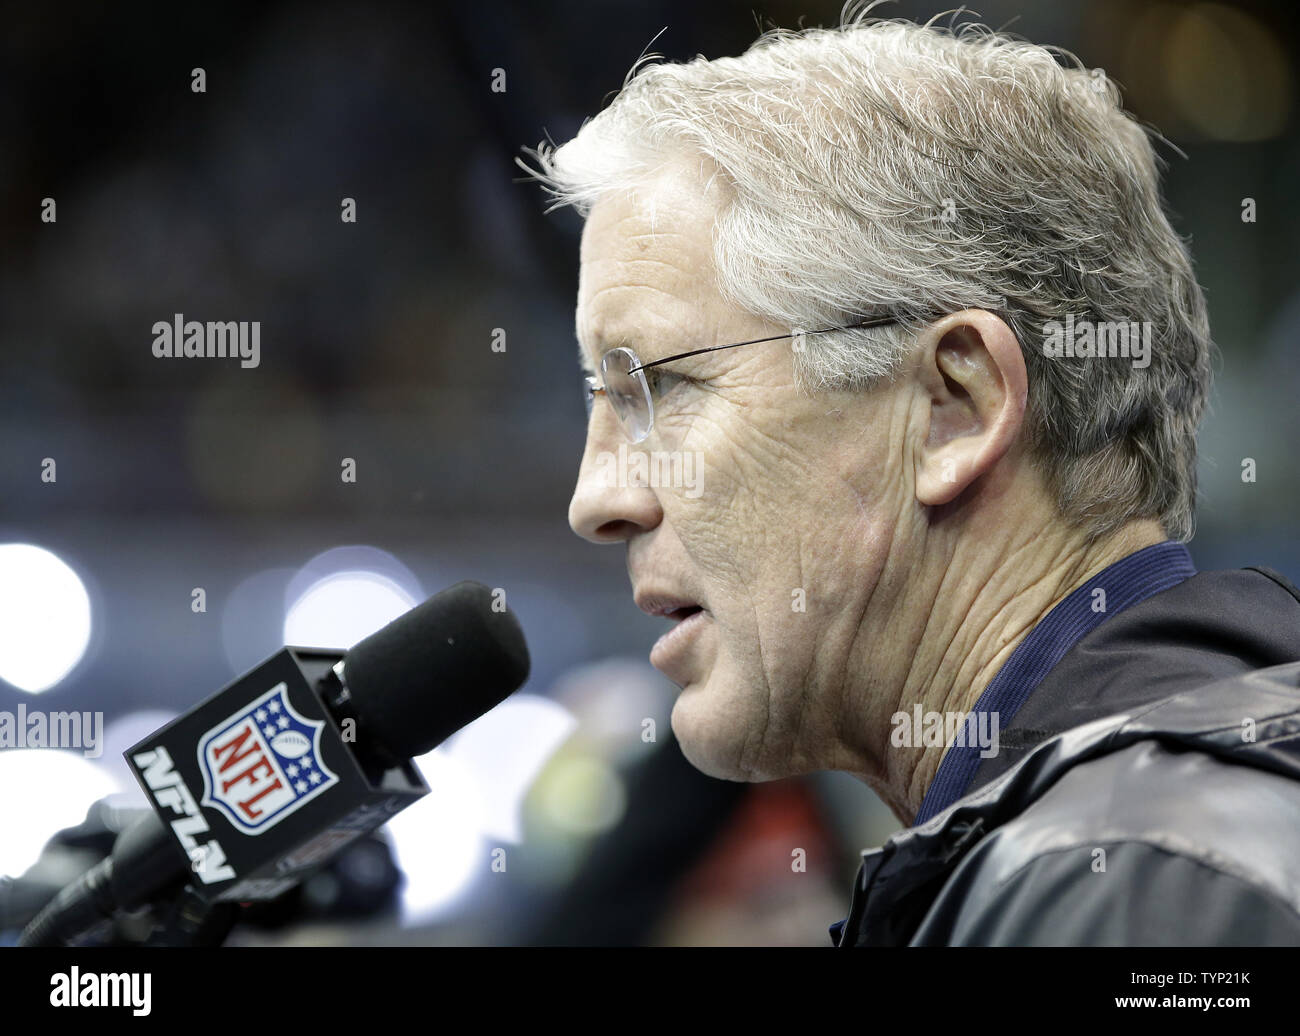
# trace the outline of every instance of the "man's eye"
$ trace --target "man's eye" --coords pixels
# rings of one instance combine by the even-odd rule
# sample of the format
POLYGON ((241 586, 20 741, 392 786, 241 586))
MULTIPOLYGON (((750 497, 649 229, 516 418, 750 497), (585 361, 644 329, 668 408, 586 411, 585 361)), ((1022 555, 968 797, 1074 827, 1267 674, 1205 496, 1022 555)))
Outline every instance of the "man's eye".
POLYGON ((652 369, 646 372, 652 393, 657 396, 664 396, 679 385, 693 382, 691 378, 668 370, 652 369))

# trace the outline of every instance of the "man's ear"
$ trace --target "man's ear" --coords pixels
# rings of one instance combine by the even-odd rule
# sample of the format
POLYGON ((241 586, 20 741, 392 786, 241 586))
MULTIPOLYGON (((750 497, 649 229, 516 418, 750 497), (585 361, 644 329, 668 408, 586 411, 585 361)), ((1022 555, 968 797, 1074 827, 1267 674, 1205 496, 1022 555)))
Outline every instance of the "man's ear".
POLYGON ((919 365, 916 375, 928 406, 928 431, 916 454, 915 486, 918 501, 928 507, 950 503, 1005 455, 1022 430, 1027 396, 1027 373, 1020 344, 1009 326, 997 316, 985 310, 967 310, 947 316, 928 327, 918 341, 919 365))

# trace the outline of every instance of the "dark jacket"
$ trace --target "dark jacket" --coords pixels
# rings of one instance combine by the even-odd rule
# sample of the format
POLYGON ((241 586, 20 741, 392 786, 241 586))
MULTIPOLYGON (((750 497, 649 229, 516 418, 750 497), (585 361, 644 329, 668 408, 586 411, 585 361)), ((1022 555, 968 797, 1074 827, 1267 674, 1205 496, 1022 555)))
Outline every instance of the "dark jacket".
POLYGON ((1075 644, 1051 670, 1001 734, 999 753, 983 762, 965 796, 920 826, 903 830, 864 857, 838 945, 1300 945, 1300 591, 1267 569, 1198 574, 1107 619, 1075 644))

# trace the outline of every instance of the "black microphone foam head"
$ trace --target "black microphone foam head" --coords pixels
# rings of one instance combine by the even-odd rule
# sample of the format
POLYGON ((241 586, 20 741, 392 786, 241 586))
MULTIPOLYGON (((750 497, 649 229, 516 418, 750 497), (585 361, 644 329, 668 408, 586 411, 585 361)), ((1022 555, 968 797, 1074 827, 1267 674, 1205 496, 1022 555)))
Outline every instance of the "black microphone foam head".
POLYGON ((482 584, 465 580, 435 595, 352 647, 344 658, 345 681, 356 711, 359 738, 372 737, 392 756, 403 759, 424 754, 513 693, 527 678, 531 662, 523 633, 515 616, 482 584))

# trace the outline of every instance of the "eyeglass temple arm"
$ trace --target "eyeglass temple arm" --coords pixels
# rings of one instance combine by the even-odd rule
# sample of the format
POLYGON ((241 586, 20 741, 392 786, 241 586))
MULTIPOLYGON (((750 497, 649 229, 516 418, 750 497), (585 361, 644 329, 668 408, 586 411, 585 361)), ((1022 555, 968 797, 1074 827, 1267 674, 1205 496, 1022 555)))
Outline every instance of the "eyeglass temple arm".
POLYGON ((895 317, 880 317, 844 327, 836 327, 804 332, 798 332, 717 346, 702 348, 643 364, 628 371, 628 375, 662 364, 705 353, 772 341, 795 337, 800 334, 820 334, 834 331, 874 327, 896 322, 895 317))

